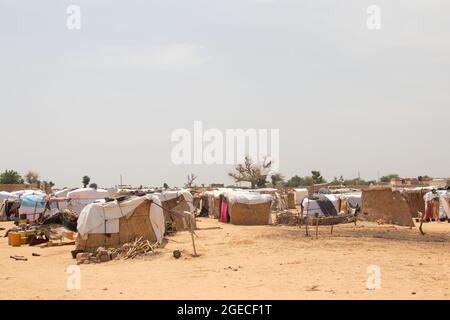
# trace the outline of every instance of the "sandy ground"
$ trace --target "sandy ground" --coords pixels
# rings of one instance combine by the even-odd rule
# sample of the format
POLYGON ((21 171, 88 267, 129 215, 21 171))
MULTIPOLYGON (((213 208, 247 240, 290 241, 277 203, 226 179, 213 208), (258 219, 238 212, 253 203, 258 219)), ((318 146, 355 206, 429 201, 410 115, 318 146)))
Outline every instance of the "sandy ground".
MULTIPOLYGON (((74 246, 39 248, 26 246, 14 247, 7 246, 7 238, 0 238, 0 299, 7 299, 450 299, 450 223, 428 223, 424 227, 427 234, 422 237, 417 229, 361 222, 356 226, 350 224, 335 226, 332 236, 329 227, 319 227, 319 238, 305 236, 304 228, 280 226, 243 226, 225 225, 209 218, 200 218, 198 224, 196 243, 200 257, 191 257, 192 247, 189 233, 181 232, 169 237, 165 246, 159 249, 155 256, 138 259, 80 266, 81 289, 67 290, 67 267, 75 263, 70 254, 74 246), (367 268, 371 265, 379 266, 381 273, 381 289, 367 290, 367 268), (10 258, 11 254, 27 256, 28 261, 16 261, 10 258), (171 255, 174 249, 182 249, 182 257, 177 260, 171 255), (33 252, 40 253, 39 257, 32 256, 33 252)), ((8 228, 11 223, 1 223, 0 226, 8 228)))

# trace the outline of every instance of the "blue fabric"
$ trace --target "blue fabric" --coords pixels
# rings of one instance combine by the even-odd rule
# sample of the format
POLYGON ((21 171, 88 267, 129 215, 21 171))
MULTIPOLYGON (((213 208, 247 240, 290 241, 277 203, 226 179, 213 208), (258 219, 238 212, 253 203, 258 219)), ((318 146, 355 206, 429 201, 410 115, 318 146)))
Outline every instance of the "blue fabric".
MULTIPOLYGON (((46 204, 45 196, 43 195, 35 194, 31 194, 29 195, 25 195, 20 198, 20 200, 21 206, 25 207, 29 207, 39 209, 44 209, 46 204)), ((57 203, 51 203, 50 207, 53 208, 57 208, 57 203)))

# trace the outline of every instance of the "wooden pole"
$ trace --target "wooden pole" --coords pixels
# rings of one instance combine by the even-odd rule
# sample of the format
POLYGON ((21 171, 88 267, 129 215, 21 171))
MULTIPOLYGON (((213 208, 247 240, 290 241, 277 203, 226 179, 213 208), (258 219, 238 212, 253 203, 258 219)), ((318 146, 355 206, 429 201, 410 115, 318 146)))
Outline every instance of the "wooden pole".
POLYGON ((319 219, 320 218, 316 217, 316 239, 318 239, 318 229, 319 219))
POLYGON ((305 228, 306 236, 309 236, 309 231, 308 226, 309 222, 309 218, 308 216, 304 218, 305 224, 305 228))
POLYGON ((190 234, 191 232, 191 236, 194 253, 194 256, 197 256, 195 244, 195 241, 193 232, 191 230, 190 234))
POLYGON ((192 220, 193 219, 195 219, 196 218, 189 213, 190 212, 184 211, 185 215, 187 218, 189 226, 189 231, 190 231, 193 248, 194 253, 194 257, 196 257, 198 256, 196 251, 194 235, 194 224, 192 220))

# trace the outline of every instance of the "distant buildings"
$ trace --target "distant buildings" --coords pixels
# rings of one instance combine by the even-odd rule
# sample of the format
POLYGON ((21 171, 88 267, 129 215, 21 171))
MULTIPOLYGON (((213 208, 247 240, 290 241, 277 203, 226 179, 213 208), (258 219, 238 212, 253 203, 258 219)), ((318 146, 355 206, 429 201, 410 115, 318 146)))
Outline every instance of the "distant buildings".
POLYGON ((450 184, 450 179, 436 179, 429 177, 419 177, 417 178, 395 178, 391 179, 390 184, 395 187, 402 186, 424 186, 444 187, 450 184))

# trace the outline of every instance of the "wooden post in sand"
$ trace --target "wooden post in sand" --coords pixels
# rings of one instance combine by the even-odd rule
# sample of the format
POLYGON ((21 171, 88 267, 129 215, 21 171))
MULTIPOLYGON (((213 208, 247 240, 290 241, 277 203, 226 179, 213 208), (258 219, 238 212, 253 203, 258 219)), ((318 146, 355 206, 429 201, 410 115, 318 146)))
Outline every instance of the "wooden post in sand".
POLYGON ((191 215, 191 213, 186 211, 184 213, 187 218, 186 221, 187 219, 190 235, 191 233, 192 246, 193 244, 194 257, 198 257, 196 250, 195 244, 194 233, 194 224, 195 224, 192 220, 194 219, 195 221, 195 216, 191 215))
POLYGON ((318 229, 319 219, 318 214, 317 212, 315 216, 316 218, 316 239, 318 239, 318 229))
POLYGON ((195 244, 194 235, 192 231, 190 232, 191 234, 192 244, 193 246, 194 254, 195 258, 197 256, 195 244))

